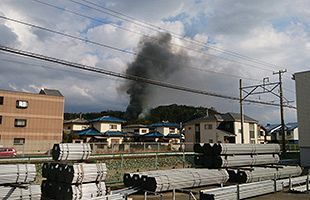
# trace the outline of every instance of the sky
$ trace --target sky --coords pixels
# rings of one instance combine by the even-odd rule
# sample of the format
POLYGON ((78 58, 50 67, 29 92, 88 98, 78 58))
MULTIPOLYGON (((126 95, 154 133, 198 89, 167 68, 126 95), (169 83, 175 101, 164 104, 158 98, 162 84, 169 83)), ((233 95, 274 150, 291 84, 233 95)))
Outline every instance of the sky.
MULTIPOLYGON (((242 1, 238 0, 156 0, 50 0, 0 0, 0 16, 18 20, 94 42, 101 45, 81 41, 0 18, 0 45, 41 54, 91 66, 124 73, 130 63, 134 61, 135 55, 125 52, 139 52, 139 43, 143 37, 151 37, 167 31, 172 34, 171 44, 173 51, 185 54, 189 61, 187 66, 178 69, 166 77, 164 82, 235 97, 239 97, 239 79, 243 79, 243 87, 262 83, 263 78, 268 77, 270 82, 278 82, 278 76, 272 73, 282 69, 288 70, 283 76, 284 95, 288 100, 295 101, 295 84, 291 76, 297 72, 309 70, 310 56, 310 3, 306 0, 281 0, 242 1), (119 51, 103 47, 107 45, 124 51, 119 51)), ((0 51, 0 89, 21 91, 38 93, 41 88, 58 89, 65 97, 65 112, 93 112, 107 110, 120 110, 125 111, 129 101, 129 95, 121 88, 127 81, 119 78, 74 69, 64 66, 9 54, 0 51)), ((239 112, 239 105, 237 101, 206 96, 152 86, 153 91, 146 104, 145 111, 159 105, 179 104, 212 107, 221 112, 239 112)), ((245 103, 244 108, 245 114, 258 120, 262 124, 281 122, 279 107, 245 103)), ((248 97, 257 100, 277 103, 280 99, 270 94, 262 94, 248 97)), ((296 122, 296 110, 285 108, 285 122, 296 122)), ((297 105, 293 101, 290 105, 297 105)))

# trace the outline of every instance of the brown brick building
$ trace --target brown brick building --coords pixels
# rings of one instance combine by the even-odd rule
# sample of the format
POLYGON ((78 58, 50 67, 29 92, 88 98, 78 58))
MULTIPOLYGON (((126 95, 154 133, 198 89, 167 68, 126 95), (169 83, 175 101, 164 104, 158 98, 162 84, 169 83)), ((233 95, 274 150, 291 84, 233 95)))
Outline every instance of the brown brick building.
POLYGON ((12 91, 0 90, 0 145, 7 147, 13 147, 17 149, 17 153, 44 153, 51 148, 54 143, 58 143, 62 141, 63 120, 64 110, 64 98, 58 90, 42 89, 39 94, 12 91))

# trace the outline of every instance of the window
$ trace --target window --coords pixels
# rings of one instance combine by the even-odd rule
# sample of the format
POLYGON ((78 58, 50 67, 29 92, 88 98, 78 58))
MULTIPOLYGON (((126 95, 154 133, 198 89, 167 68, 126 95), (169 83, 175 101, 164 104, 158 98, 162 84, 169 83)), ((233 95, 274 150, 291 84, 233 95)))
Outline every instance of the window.
POLYGON ((113 124, 110 124, 109 128, 110 126, 110 129, 117 129, 117 125, 113 124))
POLYGON ((26 127, 27 123, 27 120, 25 119, 15 119, 15 127, 26 127))
POLYGON ((250 136, 251 140, 253 138, 255 138, 255 131, 250 131, 250 136))
POLYGON ((0 124, 2 124, 2 116, 0 116, 0 124))
POLYGON ((209 143, 213 143, 213 139, 209 139, 209 143))
POLYGON ((191 130, 191 127, 188 127, 188 130, 191 130))
POLYGON ((0 96, 0 105, 3 105, 4 99, 4 97, 2 96, 0 96))
POLYGON ((209 129, 209 130, 213 128, 212 125, 213 124, 205 124, 204 127, 205 129, 209 129))
POLYGON ((25 144, 25 138, 14 138, 13 144, 16 145, 21 145, 25 144))
POLYGON ((16 108, 23 108, 24 109, 28 107, 28 101, 22 100, 17 100, 16 103, 16 108))
POLYGON ((146 129, 142 129, 141 133, 142 132, 143 133, 147 133, 147 130, 146 129))
POLYGON ((169 128, 169 133, 175 133, 175 128, 169 128))

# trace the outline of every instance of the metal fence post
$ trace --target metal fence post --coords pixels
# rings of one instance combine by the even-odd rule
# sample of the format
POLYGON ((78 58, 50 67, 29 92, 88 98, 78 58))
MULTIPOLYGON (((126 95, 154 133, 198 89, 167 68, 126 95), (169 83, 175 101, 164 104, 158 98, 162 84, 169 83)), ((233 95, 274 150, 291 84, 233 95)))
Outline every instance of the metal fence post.
POLYGON ((147 200, 147 191, 145 191, 144 196, 144 200, 147 200))
POLYGON ((158 152, 156 152, 155 155, 155 169, 158 169, 158 152))
POLYGON ((176 192, 174 188, 173 190, 173 195, 172 200, 176 200, 176 192))
POLYGON ((308 172, 306 182, 306 187, 308 193, 309 190, 309 170, 308 172))
POLYGON ((240 189, 239 184, 236 185, 237 189, 237 200, 240 200, 240 189))

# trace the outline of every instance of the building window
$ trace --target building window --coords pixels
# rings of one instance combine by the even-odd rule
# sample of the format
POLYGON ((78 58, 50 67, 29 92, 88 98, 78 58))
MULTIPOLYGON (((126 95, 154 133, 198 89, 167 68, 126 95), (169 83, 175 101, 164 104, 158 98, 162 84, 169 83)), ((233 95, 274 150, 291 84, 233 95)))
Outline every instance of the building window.
POLYGON ((27 120, 25 119, 15 119, 15 127, 26 127, 27 123, 27 120))
POLYGON ((206 124, 205 123, 204 128, 207 129, 211 130, 213 128, 212 124, 206 124))
POLYGON ((209 139, 209 143, 213 143, 213 139, 209 139))
POLYGON ((0 96, 0 105, 3 105, 4 99, 4 97, 2 96, 0 96))
POLYGON ((110 129, 117 129, 117 125, 111 124, 110 123, 110 127, 109 125, 110 129))
POLYGON ((191 130, 191 127, 188 127, 188 130, 191 130))
POLYGON ((250 138, 253 139, 255 138, 255 131, 250 131, 250 138))
POLYGON ((25 144, 25 138, 14 138, 13 144, 16 145, 21 145, 25 144))
POLYGON ((16 103, 16 108, 20 108, 24 109, 28 107, 28 101, 22 100, 17 100, 16 103))
POLYGON ((0 124, 2 124, 2 116, 0 116, 0 124))
POLYGON ((147 130, 146 129, 142 129, 141 133, 142 132, 143 133, 147 133, 147 130))
POLYGON ((169 133, 175 133, 175 128, 169 128, 169 133))

